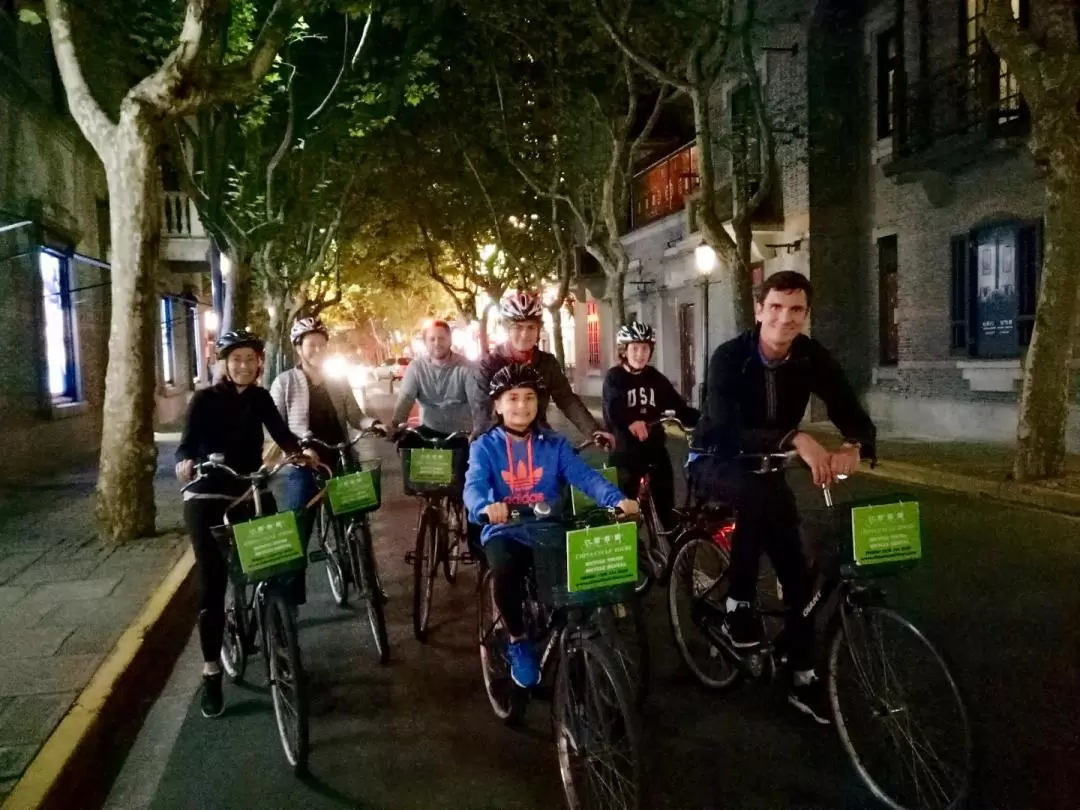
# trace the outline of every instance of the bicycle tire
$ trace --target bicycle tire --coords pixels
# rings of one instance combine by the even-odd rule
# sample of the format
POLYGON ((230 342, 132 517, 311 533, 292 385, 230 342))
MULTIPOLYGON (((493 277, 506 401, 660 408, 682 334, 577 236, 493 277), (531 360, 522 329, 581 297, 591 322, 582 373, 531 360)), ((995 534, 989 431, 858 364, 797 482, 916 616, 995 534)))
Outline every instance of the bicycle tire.
POLYGON ((272 593, 267 597, 265 620, 266 652, 270 674, 270 685, 275 717, 281 744, 287 760, 297 775, 306 773, 309 750, 309 713, 306 678, 301 659, 296 626, 292 610, 282 593, 272 593), (290 723, 289 714, 294 718, 290 723))
POLYGON ((516 686, 511 678, 509 662, 506 651, 509 639, 501 618, 496 618, 494 600, 494 578, 489 570, 482 575, 477 594, 477 636, 482 674, 486 693, 494 714, 509 726, 519 725, 523 718, 527 703, 527 693, 516 686))
POLYGON ((380 665, 386 665, 390 658, 390 649, 386 624, 383 593, 373 546, 371 528, 366 515, 354 520, 350 527, 350 534, 355 533, 349 541, 356 567, 354 577, 358 588, 365 601, 370 626, 380 665))
POLYGON ((466 545, 466 527, 465 518, 460 504, 454 503, 447 499, 445 507, 447 516, 447 526, 451 525, 449 517, 452 512, 454 516, 453 524, 455 528, 453 532, 447 531, 448 540, 443 557, 443 574, 448 584, 452 585, 456 584, 462 550, 466 545), (452 533, 455 538, 453 544, 449 544, 449 537, 452 533))
POLYGON ((844 749, 864 784, 879 802, 893 810, 963 807, 970 793, 974 760, 973 740, 966 704, 951 670, 942 654, 915 625, 894 610, 876 605, 852 607, 843 602, 828 648, 828 688, 836 726, 844 749), (857 704, 868 708, 871 725, 881 726, 888 743, 884 768, 870 762, 870 748, 857 729, 857 704), (959 728, 950 728, 950 737, 938 752, 919 721, 947 721, 952 714, 959 728), (904 650, 890 663, 888 651, 899 650, 904 636, 930 657, 917 661, 910 648, 904 650), (898 664, 911 671, 913 680, 900 685, 898 678, 898 664), (848 689, 845 668, 852 669, 859 688, 848 689), (935 697, 949 699, 949 709, 930 708, 935 697), (943 767, 951 754, 961 759, 947 774, 943 767), (862 639, 872 638, 873 649, 862 655, 862 639), (886 688, 878 690, 870 681, 880 674, 886 688), (898 750, 903 736, 910 736, 910 750, 898 750), (934 767, 920 776, 912 772, 924 764, 934 767), (913 702, 914 695, 923 695, 926 702, 913 702), (901 635, 885 638, 894 630, 901 635), (922 795, 929 788, 935 796, 922 795), (882 632, 882 628, 892 626, 892 631, 882 632), (914 710, 921 703, 922 711, 914 710))
POLYGON ((622 667, 609 647, 593 638, 579 637, 571 641, 564 641, 555 688, 553 719, 557 756, 567 805, 572 810, 599 807, 633 810, 644 806, 644 784, 640 742, 641 735, 622 667), (617 790, 620 800, 615 803, 599 801, 593 797, 589 789, 604 780, 581 772, 601 764, 606 749, 621 745, 628 750, 621 756, 608 756, 604 767, 615 774, 609 796, 617 790), (610 723, 596 722, 589 714, 610 710, 610 723))
MULTIPOLYGON (((716 582, 725 578, 730 561, 726 551, 718 545, 704 532, 689 532, 684 534, 672 556, 667 594, 669 621, 674 642, 684 664, 703 687, 719 692, 733 688, 742 678, 742 670, 728 659, 723 648, 711 643, 709 637, 698 625, 693 615, 699 584, 706 593, 716 582), (703 573, 699 578, 696 568, 696 555, 700 550, 714 555, 719 569, 712 573, 703 573), (686 600, 688 607, 680 600, 686 600)), ((722 583, 715 599, 720 600, 726 592, 722 583)))
POLYGON ((247 608, 243 586, 239 588, 230 577, 227 582, 225 601, 225 625, 220 656, 222 667, 233 683, 243 683, 248 657, 248 633, 247 608))
POLYGON ((332 516, 324 503, 319 508, 320 539, 322 547, 326 554, 325 566, 332 595, 336 605, 340 607, 347 607, 349 596, 349 586, 346 561, 342 559, 345 545, 342 541, 342 528, 340 520, 332 516))
POLYGON ((599 623, 601 630, 609 635, 611 645, 623 667, 627 682, 631 689, 634 705, 640 709, 646 701, 649 693, 651 656, 643 602, 639 597, 629 602, 604 608, 599 612, 599 623))
POLYGON ((413 594, 413 622, 415 638, 421 642, 426 641, 429 629, 435 573, 437 533, 437 517, 433 508, 425 508, 420 520, 417 532, 414 561, 413 594))

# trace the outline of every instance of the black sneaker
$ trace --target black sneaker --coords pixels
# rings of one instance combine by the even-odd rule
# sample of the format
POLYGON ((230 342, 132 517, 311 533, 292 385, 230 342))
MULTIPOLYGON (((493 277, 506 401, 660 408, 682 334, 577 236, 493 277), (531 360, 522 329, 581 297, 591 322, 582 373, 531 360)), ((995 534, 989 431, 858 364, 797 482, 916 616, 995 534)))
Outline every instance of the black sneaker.
POLYGON ((749 603, 740 602, 734 610, 727 613, 721 626, 721 633, 729 640, 733 647, 740 649, 752 648, 760 644, 761 625, 749 603))
POLYGON ((220 716, 223 712, 222 672, 211 675, 203 674, 203 685, 201 697, 201 712, 204 717, 211 718, 220 716))
POLYGON ((788 700, 790 704, 820 725, 831 725, 832 710, 824 681, 814 675, 811 681, 804 685, 793 685, 789 694, 788 700))

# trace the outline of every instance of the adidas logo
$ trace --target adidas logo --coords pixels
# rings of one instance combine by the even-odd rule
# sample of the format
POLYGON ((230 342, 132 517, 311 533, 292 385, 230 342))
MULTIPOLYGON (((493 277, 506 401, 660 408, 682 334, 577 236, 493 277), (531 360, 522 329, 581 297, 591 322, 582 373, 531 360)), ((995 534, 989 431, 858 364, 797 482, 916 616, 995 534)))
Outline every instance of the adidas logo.
POLYGON ((506 470, 501 473, 504 481, 510 488, 512 493, 519 493, 530 492, 542 478, 544 470, 542 467, 533 469, 531 476, 525 463, 519 461, 515 471, 506 470))

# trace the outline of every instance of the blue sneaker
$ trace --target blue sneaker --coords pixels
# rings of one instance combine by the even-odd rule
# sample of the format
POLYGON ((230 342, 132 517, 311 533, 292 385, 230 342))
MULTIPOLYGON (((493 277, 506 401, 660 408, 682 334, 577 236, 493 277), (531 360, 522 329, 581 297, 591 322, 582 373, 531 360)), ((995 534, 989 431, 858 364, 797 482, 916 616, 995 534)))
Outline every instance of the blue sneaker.
POLYGON ((520 687, 526 689, 534 687, 539 683, 540 677, 539 662, 537 658, 533 644, 527 640, 508 643, 507 656, 509 660, 512 680, 520 687))

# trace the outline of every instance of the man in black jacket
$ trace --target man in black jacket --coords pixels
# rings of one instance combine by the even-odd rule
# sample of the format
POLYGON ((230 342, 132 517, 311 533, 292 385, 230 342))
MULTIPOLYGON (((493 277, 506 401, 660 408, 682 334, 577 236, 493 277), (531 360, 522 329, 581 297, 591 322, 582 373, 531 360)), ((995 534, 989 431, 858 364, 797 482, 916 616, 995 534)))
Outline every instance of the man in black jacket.
POLYGON ((735 648, 751 648, 760 643, 760 624, 753 611, 761 551, 768 553, 781 584, 787 612, 786 629, 793 683, 788 702, 820 723, 828 725, 830 713, 823 682, 814 673, 814 623, 803 615, 811 584, 800 542, 796 501, 782 474, 751 475, 735 458, 740 454, 779 453, 794 449, 810 469, 817 487, 855 471, 861 458, 873 458, 876 430, 835 360, 820 343, 802 333, 813 297, 810 282, 798 272, 782 272, 769 276, 755 298, 756 328, 718 347, 708 365, 705 409, 695 434, 694 448, 703 455, 694 462, 694 475, 706 495, 730 502, 736 512, 737 528, 732 547, 727 613, 722 631, 735 648), (845 439, 838 451, 828 451, 811 436, 798 430, 812 393, 824 400, 830 418, 845 439))

